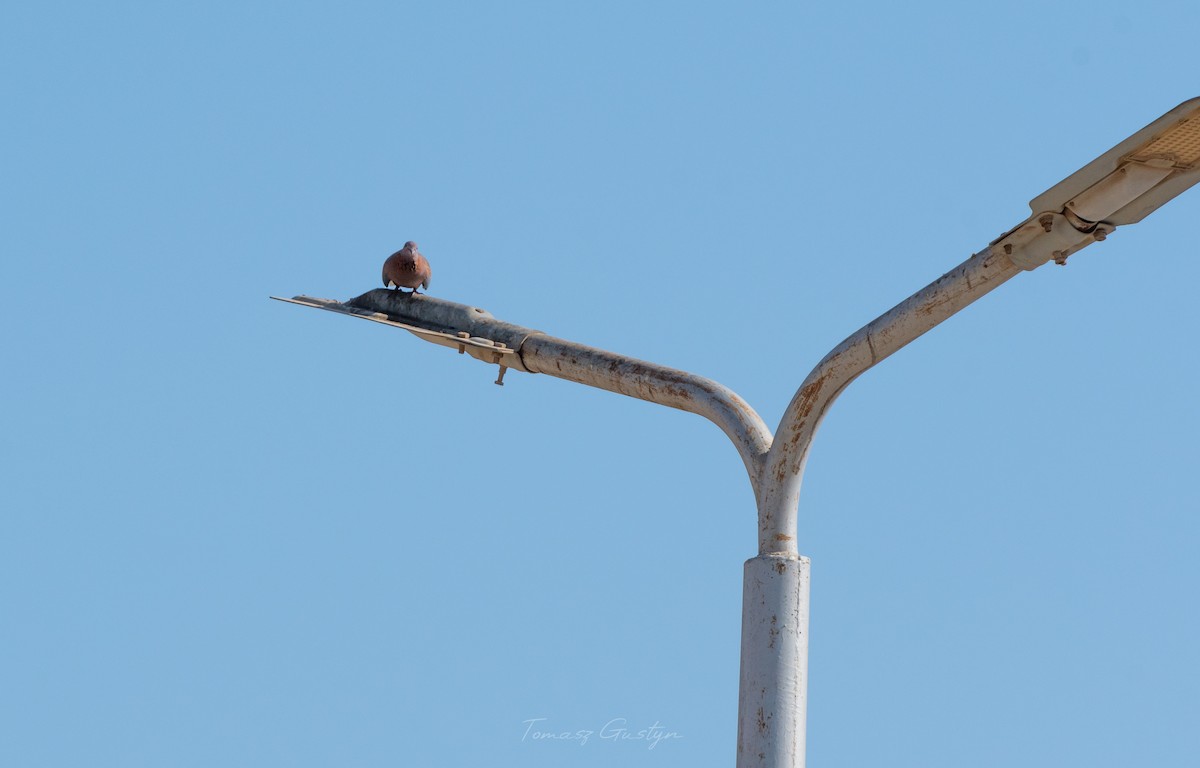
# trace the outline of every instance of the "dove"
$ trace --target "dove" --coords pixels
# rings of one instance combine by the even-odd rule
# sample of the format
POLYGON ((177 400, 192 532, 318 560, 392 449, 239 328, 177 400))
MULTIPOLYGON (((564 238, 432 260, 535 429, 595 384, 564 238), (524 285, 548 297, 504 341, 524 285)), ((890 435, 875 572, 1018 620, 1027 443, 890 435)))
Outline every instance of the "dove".
POLYGON ((416 242, 408 241, 401 250, 388 257, 383 266, 382 273, 383 285, 388 288, 411 288, 414 295, 419 287, 429 288, 431 276, 431 269, 427 259, 419 252, 416 242))

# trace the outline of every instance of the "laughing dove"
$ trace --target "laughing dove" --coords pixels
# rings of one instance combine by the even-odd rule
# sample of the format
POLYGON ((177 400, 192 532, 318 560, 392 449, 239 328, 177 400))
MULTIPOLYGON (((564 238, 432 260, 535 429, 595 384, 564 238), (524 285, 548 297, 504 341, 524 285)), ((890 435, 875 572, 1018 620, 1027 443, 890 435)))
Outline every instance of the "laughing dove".
POLYGON ((429 288, 431 274, 431 269, 427 259, 419 252, 416 242, 408 241, 402 249, 388 257, 383 266, 382 273, 383 285, 388 288, 411 288, 413 294, 417 292, 417 287, 429 288))

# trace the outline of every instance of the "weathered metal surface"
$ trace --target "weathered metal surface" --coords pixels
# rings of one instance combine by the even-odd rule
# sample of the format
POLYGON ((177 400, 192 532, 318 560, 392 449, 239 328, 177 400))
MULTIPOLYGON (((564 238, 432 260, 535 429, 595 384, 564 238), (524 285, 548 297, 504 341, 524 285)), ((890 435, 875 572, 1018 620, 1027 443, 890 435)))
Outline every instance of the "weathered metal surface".
MULTIPOLYGON (((404 329, 428 341, 462 351, 482 361, 525 372, 541 373, 701 415, 716 424, 733 442, 747 470, 756 498, 763 460, 770 446, 770 432, 761 418, 746 402, 726 387, 704 377, 554 337, 532 329, 501 321, 482 309, 424 295, 377 289, 345 302, 301 296, 279 300, 345 314, 404 329)), ((496 382, 502 383, 503 369, 496 382)))
POLYGON ((540 331, 500 320, 482 308, 458 303, 423 294, 414 294, 384 289, 375 289, 347 301, 346 305, 352 308, 383 313, 403 323, 453 335, 466 331, 471 338, 482 338, 514 350, 519 349, 524 340, 540 331))
POLYGON ((990 250, 997 254, 1002 254, 1023 270, 1032 270, 1052 260, 1059 264, 1065 264, 1068 257, 1094 242, 1104 240, 1115 228, 1102 223, 1090 223, 1086 231, 1076 228, 1064 214, 1047 212, 1031 218, 991 244, 990 250))
POLYGON ((759 503, 759 554, 777 552, 795 553, 799 495, 805 466, 813 438, 829 407, 846 386, 866 370, 1017 274, 1021 271, 1003 254, 986 250, 977 254, 847 338, 827 355, 806 378, 791 401, 776 431, 775 438, 765 463, 759 503))
POLYGON ((687 372, 613 353, 546 335, 531 336, 521 348, 521 358, 529 370, 569 380, 704 416, 722 429, 739 451, 757 497, 762 460, 770 446, 770 432, 755 410, 731 390, 716 382, 687 372))
POLYGON ((808 639, 809 627, 810 560, 788 554, 755 557, 744 564, 744 579, 737 754, 737 768, 802 768, 805 764, 808 639))
MULTIPOLYGON (((481 361, 524 370, 516 351, 507 342, 479 334, 491 333, 492 329, 483 327, 483 323, 492 316, 483 310, 458 304, 470 313, 462 313, 461 326, 474 329, 479 333, 468 330, 459 331, 444 322, 429 323, 417 317, 354 305, 354 300, 344 303, 333 300, 300 295, 292 298, 270 297, 279 301, 326 310, 403 329, 427 341, 444 346, 454 348, 481 361), (474 322, 466 322, 468 317, 474 322)), ((434 300, 419 294, 409 301, 426 303, 434 300)), ((381 290, 378 292, 412 297, 412 294, 381 290)), ((494 335, 512 339, 510 333, 495 333, 494 335)), ((439 316, 438 320, 449 319, 439 316)))

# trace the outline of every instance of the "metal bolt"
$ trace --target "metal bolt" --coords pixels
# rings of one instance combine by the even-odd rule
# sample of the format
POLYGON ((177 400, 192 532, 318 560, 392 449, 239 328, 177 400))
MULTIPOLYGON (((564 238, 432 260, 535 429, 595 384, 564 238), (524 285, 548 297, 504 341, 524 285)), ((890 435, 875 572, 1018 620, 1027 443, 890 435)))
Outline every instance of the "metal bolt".
POLYGON ((1053 254, 1054 261, 1057 265, 1061 266, 1065 266, 1068 256, 1068 255, 1061 251, 1054 251, 1053 254))
POLYGON ((499 374, 497 379, 494 383, 497 385, 503 386, 503 377, 507 370, 506 366, 500 366, 499 370, 499 374))
POLYGON ((1010 242, 1003 245, 1004 253, 1007 255, 1011 255, 1013 251, 1013 246, 1010 242))
POLYGON ((1093 237, 1095 241, 1101 241, 1105 240, 1108 234, 1105 230, 1098 228, 1093 232, 1093 237))
POLYGON ((1047 233, 1051 232, 1053 227, 1053 215, 1047 214, 1039 218, 1039 223, 1047 233))

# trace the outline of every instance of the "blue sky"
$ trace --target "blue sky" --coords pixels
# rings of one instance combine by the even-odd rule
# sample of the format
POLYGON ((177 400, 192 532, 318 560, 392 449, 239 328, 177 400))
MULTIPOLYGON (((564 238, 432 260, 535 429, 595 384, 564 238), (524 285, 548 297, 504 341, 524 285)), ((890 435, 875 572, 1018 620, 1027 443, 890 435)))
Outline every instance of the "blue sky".
MULTIPOLYGON (((9 3, 0 14, 0 197, 4 250, 2 464, 0 531, 0 763, 17 766, 730 765, 734 759, 742 562, 755 553, 754 505, 740 460, 719 430, 697 417, 548 378, 514 373, 495 388, 494 370, 394 330, 268 301, 268 294, 349 298, 375 286, 383 258, 413 238, 433 263, 432 293, 559 336, 707 375, 735 389, 774 426, 806 372, 838 341, 1026 217, 1028 200, 1200 89, 1192 40, 1200 5, 1148 3, 253 3, 157 4, 9 3), (679 734, 662 742, 531 740, 526 731, 598 731, 612 721, 679 734)), ((809 725, 810 765, 1180 765, 1195 759, 1200 699, 1194 554, 1199 544, 1194 347, 1200 191, 1194 190, 1059 267, 1023 274, 855 382, 832 410, 814 446, 800 508, 800 550, 813 560, 809 725)))

